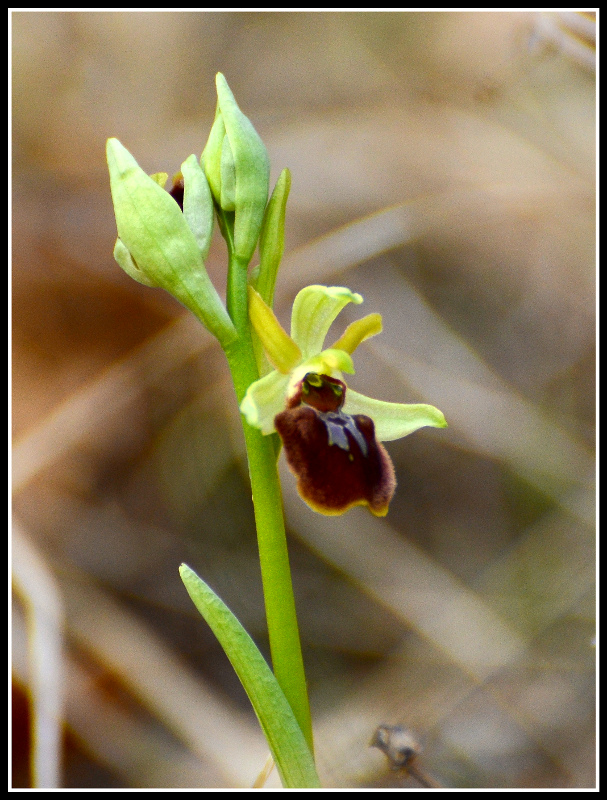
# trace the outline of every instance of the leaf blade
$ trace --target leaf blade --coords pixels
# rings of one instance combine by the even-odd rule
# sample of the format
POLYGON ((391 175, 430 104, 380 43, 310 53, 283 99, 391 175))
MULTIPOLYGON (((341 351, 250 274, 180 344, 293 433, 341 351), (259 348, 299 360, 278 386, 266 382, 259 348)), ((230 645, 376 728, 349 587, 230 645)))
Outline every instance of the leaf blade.
POLYGON ((267 740, 284 788, 319 788, 320 784, 310 749, 279 684, 254 642, 227 606, 199 576, 183 563, 180 568, 180 574, 187 591, 200 613, 211 628, 225 651, 248 695, 267 740))

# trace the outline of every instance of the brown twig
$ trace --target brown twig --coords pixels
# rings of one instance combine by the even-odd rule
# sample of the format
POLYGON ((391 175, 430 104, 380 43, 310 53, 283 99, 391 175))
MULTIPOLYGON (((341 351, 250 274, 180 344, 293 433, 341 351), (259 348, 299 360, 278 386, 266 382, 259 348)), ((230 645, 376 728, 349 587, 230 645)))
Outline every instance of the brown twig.
POLYGON ((423 748, 413 733, 401 726, 391 726, 383 724, 377 728, 369 745, 379 748, 389 760, 391 770, 395 771, 404 776, 412 776, 423 788, 441 788, 440 784, 419 767, 417 759, 423 748))

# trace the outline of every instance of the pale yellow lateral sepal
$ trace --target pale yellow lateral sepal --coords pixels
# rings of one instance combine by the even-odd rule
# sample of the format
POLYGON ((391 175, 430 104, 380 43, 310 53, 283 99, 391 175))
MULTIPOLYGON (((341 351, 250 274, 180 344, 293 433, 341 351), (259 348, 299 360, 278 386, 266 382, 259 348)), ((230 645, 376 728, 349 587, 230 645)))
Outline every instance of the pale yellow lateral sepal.
POLYGON ((425 426, 441 428, 447 427, 447 423, 443 414, 440 410, 433 406, 425 404, 403 404, 381 401, 367 397, 348 388, 343 412, 349 415, 362 414, 372 418, 375 424, 375 434, 378 441, 389 441, 402 438, 425 426))
POLYGON ((252 324, 265 350, 269 360, 277 370, 283 374, 288 374, 303 358, 299 347, 281 326, 272 310, 255 290, 250 285, 248 290, 249 304, 249 316, 252 324))

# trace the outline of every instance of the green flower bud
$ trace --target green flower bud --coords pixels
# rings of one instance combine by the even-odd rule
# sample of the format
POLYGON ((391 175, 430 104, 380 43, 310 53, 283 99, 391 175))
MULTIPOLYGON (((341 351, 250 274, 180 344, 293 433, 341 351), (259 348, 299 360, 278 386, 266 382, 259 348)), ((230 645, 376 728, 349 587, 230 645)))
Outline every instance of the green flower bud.
POLYGON ((248 118, 241 112, 223 75, 219 72, 216 78, 218 101, 215 120, 201 159, 202 164, 216 204, 226 213, 234 213, 234 252, 237 257, 248 264, 254 252, 260 233, 268 197, 269 181, 269 161, 266 148, 248 118))
POLYGON ((118 232, 118 241, 114 252, 117 262, 132 277, 145 285, 160 287, 168 291, 195 314, 223 344, 235 338, 234 327, 205 269, 204 260, 208 251, 213 215, 212 201, 205 176, 199 167, 195 156, 191 156, 181 167, 184 178, 184 214, 175 200, 158 182, 158 177, 151 178, 139 166, 133 157, 117 139, 108 139, 107 154, 111 187, 118 232))

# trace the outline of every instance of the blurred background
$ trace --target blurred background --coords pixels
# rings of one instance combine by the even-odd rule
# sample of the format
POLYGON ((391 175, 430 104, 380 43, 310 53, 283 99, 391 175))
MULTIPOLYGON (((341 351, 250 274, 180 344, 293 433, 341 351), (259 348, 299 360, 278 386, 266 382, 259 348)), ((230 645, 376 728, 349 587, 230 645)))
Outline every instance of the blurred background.
MULTIPOLYGON (((222 353, 207 332, 167 294, 135 284, 112 261, 115 229, 104 150, 106 138, 117 136, 147 172, 176 172, 189 153, 201 154, 215 113, 215 73, 220 69, 268 148, 274 181, 285 166, 292 171, 284 260, 277 287, 276 312, 286 326, 293 297, 307 283, 343 284, 365 296, 364 307, 340 314, 333 338, 362 313, 381 312, 385 332, 358 350, 353 388, 388 401, 432 403, 445 412, 448 430, 426 429, 388 445, 400 485, 384 521, 359 509, 337 519, 318 516, 298 499, 292 476, 284 472, 284 499, 321 779, 327 788, 415 788, 416 779, 391 769, 385 754, 369 745, 378 724, 403 725, 421 744, 420 769, 444 787, 595 787, 594 687, 595 157, 594 13, 93 13, 15 12, 12 18, 13 482, 13 787, 251 787, 268 750, 238 678, 181 585, 177 567, 184 560, 222 596, 266 654, 268 650, 251 504, 238 414, 222 353)), ((217 234, 207 267, 219 290, 225 287, 226 253, 217 234)))

